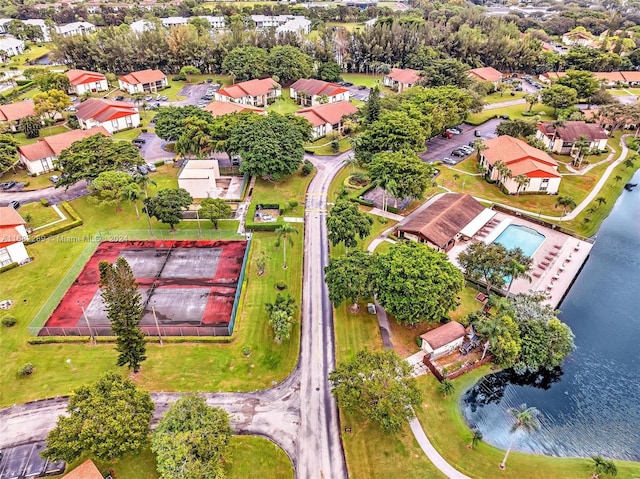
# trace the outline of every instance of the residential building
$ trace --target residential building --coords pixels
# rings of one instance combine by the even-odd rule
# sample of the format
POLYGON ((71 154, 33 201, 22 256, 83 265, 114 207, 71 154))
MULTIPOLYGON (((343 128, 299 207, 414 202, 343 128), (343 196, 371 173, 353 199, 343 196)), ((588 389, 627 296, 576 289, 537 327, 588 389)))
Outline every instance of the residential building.
POLYGON ((14 263, 22 264, 31 260, 23 243, 29 238, 25 226, 26 222, 13 207, 8 206, 6 207, 0 207, 0 268, 7 266, 14 263))
POLYGON ((91 459, 87 459, 87 460, 70 472, 63 477, 63 479, 102 479, 103 477, 99 470, 95 465, 91 459))
POLYGON ((0 19, 0 34, 4 34, 8 33, 8 26, 11 21, 15 20, 16 19, 8 18, 2 18, 4 19, 0 19))
POLYGON ((445 193, 420 212, 413 214, 406 220, 398 224, 397 235, 402 238, 426 244, 440 251, 448 251, 453 247, 460 236, 471 237, 494 216, 495 212, 486 208, 471 196, 457 193, 445 193))
POLYGON ((461 347, 467 332, 462 324, 455 321, 451 321, 421 335, 421 348, 431 360, 451 353, 461 347))
POLYGON ((212 30, 220 30, 225 28, 226 26, 225 16, 201 16, 198 18, 201 18, 207 20, 211 26, 212 30))
POLYGON ((281 85, 271 78, 256 79, 231 85, 218 90, 214 95, 214 99, 218 101, 231 102, 255 106, 267 106, 269 102, 274 100, 282 95, 282 89, 281 85))
POLYGON ((540 139, 549 150, 555 153, 568 155, 572 153, 576 146, 576 142, 582 139, 587 140, 589 149, 604 150, 607 148, 608 134, 599 124, 593 123, 587 123, 583 121, 568 121, 561 124, 556 124, 553 122, 542 122, 537 124, 536 138, 540 139))
POLYGON ((298 20, 302 19, 306 20, 305 16, 287 15, 251 15, 251 20, 256 24, 256 29, 261 30, 267 30, 271 28, 277 28, 286 24, 289 22, 298 20))
POLYGON ((296 16, 296 17, 288 21, 283 24, 276 27, 276 33, 283 34, 289 33, 293 33, 299 35, 306 35, 310 34, 312 22, 306 18, 301 16, 296 16))
POLYGON ((70 84, 69 93, 79 95, 83 95, 86 93, 93 93, 105 91, 109 90, 109 86, 105 75, 97 72, 73 69, 66 72, 66 76, 69 78, 70 84))
POLYGON ((419 71, 411 69, 392 68, 390 72, 383 77, 383 85, 399 93, 415 85, 420 82, 422 78, 419 71))
POLYGON ((119 89, 133 95, 139 93, 156 92, 168 86, 168 81, 166 76, 162 71, 147 69, 148 70, 139 71, 130 73, 119 78, 119 89))
POLYGON ((216 180, 220 178, 220 174, 218 161, 213 158, 208 160, 188 160, 183 166, 178 176, 178 183, 179 187, 185 189, 194 198, 199 199, 211 197, 217 197, 217 189, 216 180))
MULTIPOLYGON (((622 85, 636 86, 640 85, 640 71, 615 71, 613 72, 591 72, 595 78, 599 81, 602 86, 607 87, 616 87, 622 85)), ((554 82, 566 75, 566 72, 548 72, 540 75, 539 78, 542 82, 549 84, 554 82)))
POLYGON ((119 131, 134 128, 140 125, 140 116, 137 108, 128 102, 117 101, 94 98, 90 98, 77 106, 76 114, 81 128, 86 129, 90 129, 96 127, 102 127, 111 134, 119 131))
POLYGON ((290 97, 295 100, 298 104, 305 106, 314 106, 326 103, 331 103, 345 101, 349 101, 350 95, 349 90, 336 84, 316 79, 299 79, 290 86, 290 97))
POLYGON ((156 26, 156 23, 146 20, 139 20, 131 23, 129 26, 131 30, 137 33, 141 33, 146 31, 155 30, 156 26))
POLYGON ((69 147, 75 142, 97 134, 103 134, 110 137, 109 132, 101 126, 87 130, 75 130, 39 139, 36 143, 20 146, 18 149, 18 154, 20 161, 27 169, 32 174, 38 175, 44 173, 54 170, 54 162, 61 151, 69 147))
POLYGON ((622 72, 592 72, 593 76, 597 79, 600 84, 605 87, 614 87, 626 83, 625 77, 622 72))
POLYGON ((339 101, 341 102, 330 103, 299 110, 295 114, 307 119, 312 124, 312 136, 314 139, 322 137, 332 132, 337 132, 341 133, 343 130, 343 119, 347 116, 357 113, 357 109, 354 105, 347 101, 339 101))
POLYGON ((95 32, 96 28, 95 24, 83 21, 78 22, 74 22, 67 24, 56 26, 55 29, 57 34, 63 37, 67 37, 89 33, 95 32))
POLYGON ((266 110, 248 105, 244 105, 232 102, 212 101, 204 108, 205 111, 209 111, 213 117, 217 117, 229 114, 247 112, 249 111, 264 115, 267 113, 266 110))
POLYGON ((24 53, 25 47, 25 42, 21 40, 17 39, 13 37, 8 36, 0 39, 0 58, 2 61, 6 61, 10 58, 17 55, 24 53))
POLYGON ((558 172, 558 165, 555 159, 545 152, 531 146, 522 140, 505 135, 485 141, 485 149, 481 151, 480 165, 486 169, 486 178, 497 182, 510 194, 526 193, 557 194, 560 186, 561 176, 558 172), (526 183, 519 183, 515 180, 518 176, 526 178, 526 183), (506 169, 502 172, 499 165, 503 165, 506 169))
POLYGON ((49 25, 46 24, 45 20, 41 19, 27 19, 22 22, 28 25, 36 26, 40 28, 42 32, 42 41, 47 42, 51 42, 51 33, 49 25))
POLYGON ((33 100, 29 99, 14 103, 10 103, 5 105, 0 105, 0 124, 6 126, 13 132, 17 132, 19 121, 23 118, 30 116, 36 115, 33 100))
POLYGON ((622 75, 624 79, 626 84, 630 86, 639 86, 640 84, 640 71, 624 71, 619 73, 623 74, 622 75))
POLYGON ((169 28, 188 24, 189 18, 185 17, 165 17, 167 18, 162 18, 160 19, 163 26, 169 28))
POLYGON ((575 46, 590 47, 594 46, 594 36, 587 32, 577 31, 571 31, 563 34, 561 39, 562 43, 568 46, 575 46))
POLYGON ((495 69, 491 67, 485 67, 481 68, 476 68, 469 71, 468 73, 470 77, 478 80, 484 82, 490 82, 496 86, 501 81, 503 77, 502 73, 495 69))

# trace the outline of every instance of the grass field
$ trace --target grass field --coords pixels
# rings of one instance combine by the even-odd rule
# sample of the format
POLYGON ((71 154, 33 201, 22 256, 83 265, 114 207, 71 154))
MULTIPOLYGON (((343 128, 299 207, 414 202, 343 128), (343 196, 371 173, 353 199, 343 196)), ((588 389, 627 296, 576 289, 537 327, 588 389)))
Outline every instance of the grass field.
POLYGON ((522 98, 527 94, 524 92, 510 92, 506 91, 502 96, 499 92, 495 92, 485 96, 482 99, 485 104, 492 104, 504 102, 521 98, 522 98), (510 94, 513 93, 513 95, 510 94))
POLYGON ((289 113, 293 113, 297 111, 303 107, 295 103, 294 99, 290 98, 290 88, 282 88, 282 96, 278 98, 275 102, 268 107, 268 111, 273 111, 283 115, 289 113))
POLYGON ((274 184, 261 178, 257 178, 253 192, 252 199, 252 204, 272 204, 277 203, 284 207, 288 207, 288 211, 282 213, 287 216, 300 217, 304 216, 304 205, 306 197, 306 190, 309 183, 313 177, 313 174, 305 177, 298 172, 288 177, 283 179, 274 184), (298 205, 292 209, 288 204, 289 201, 297 201, 298 205))
MULTIPOLYGON (((230 460, 225 469, 227 479, 244 479, 252 477, 259 477, 283 479, 289 479, 294 477, 291 463, 285 452, 275 444, 264 438, 253 436, 236 435, 231 438, 229 455, 230 460)), ((155 456, 148 446, 138 455, 129 455, 120 460, 113 463, 102 461, 93 461, 104 475, 110 471, 113 479, 158 479, 159 475, 156 469, 157 465, 155 456)), ((80 464, 86 459, 84 458, 70 465, 69 472, 80 464)))
POLYGON ((28 49, 22 54, 11 57, 10 62, 3 65, 2 69, 9 69, 13 67, 23 68, 29 66, 28 62, 35 60, 51 52, 51 44, 43 43, 37 44, 28 44, 28 49))
POLYGON ((44 206, 39 202, 22 205, 19 211, 24 220, 28 214, 32 218, 28 225, 32 228, 37 228, 46 224, 59 220, 60 218, 53 208, 44 206))
POLYGON ((356 22, 326 22, 325 26, 328 28, 343 28, 350 32, 354 32, 362 30, 364 27, 364 23, 356 22))
POLYGON ((314 155, 323 156, 332 156, 337 155, 346 151, 351 148, 350 138, 341 138, 339 141, 339 150, 337 153, 332 150, 331 144, 331 140, 326 137, 323 137, 313 142, 309 143, 305 146, 305 149, 311 151, 314 155))
MULTIPOLYGON (((115 367, 116 354, 113 344, 90 345, 86 344, 58 344, 35 346, 28 345, 28 325, 87 244, 81 241, 61 242, 62 238, 80 238, 93 236, 98 230, 146 230, 146 220, 136 220, 132 205, 124 204, 122 213, 115 214, 113 206, 104 207, 93 205, 84 198, 72 202, 73 207, 84 220, 84 225, 54 238, 29 246, 28 251, 36 260, 26 265, 4 273, 0 285, 0 298, 14 300, 17 305, 9 312, 19 320, 16 326, 3 332, 0 341, 5 360, 0 367, 0 404, 5 405, 70 393, 73 388, 89 382, 106 370, 127 371, 115 367), (32 362, 36 369, 34 375, 22 380, 16 372, 25 362, 32 362)), ((247 272, 247 285, 243 292, 241 313, 236 324, 236 339, 230 345, 201 344, 148 344, 148 357, 135 381, 147 390, 200 391, 253 390, 270 386, 273 381, 280 381, 289 374, 297 359, 299 339, 299 324, 295 325, 291 340, 278 344, 274 342, 264 306, 265 302, 274 300, 276 282, 284 281, 299 307, 301 296, 302 234, 295 235, 293 247, 288 248, 288 269, 282 269, 281 249, 275 248, 276 236, 272 233, 254 234, 251 255, 264 253, 267 260, 266 273, 258 280, 255 266, 251 260, 247 272), (248 359, 240 352, 245 345, 252 349, 252 354, 248 359)), ((221 222, 220 238, 235 237, 236 222, 221 222)), ((191 230, 197 239, 196 222, 182 222, 178 230, 191 230)), ((169 229, 153 220, 154 231, 169 229)))
MULTIPOLYGON (((478 125, 498 116, 507 115, 512 119, 523 119, 533 121, 535 117, 531 116, 526 116, 521 113, 528 111, 528 104, 518 104, 516 105, 494 109, 486 110, 476 113, 470 114, 465 121, 470 124, 474 125, 478 125)), ((553 108, 539 104, 534 106, 532 110, 535 114, 539 115, 542 120, 550 120, 554 119, 553 108)), ((505 101, 508 101, 512 97, 508 97, 505 101)))
POLYGON ((341 76, 344 81, 353 83, 355 86, 363 85, 369 88, 378 85, 382 85, 382 75, 367 74, 359 73, 343 73, 341 76))
MULTIPOLYGON (((484 479, 498 477, 512 479, 584 479, 590 477, 591 469, 589 459, 570 458, 557 458, 511 452, 505 472, 497 468, 504 455, 504 451, 481 442, 472 450, 468 449, 470 431, 463 419, 459 405, 462 394, 490 370, 487 365, 464 375, 453 381, 456 388, 455 393, 443 399, 437 390, 438 382, 432 375, 419 377, 419 385, 423 395, 423 407, 417 409, 416 413, 427 435, 435 448, 457 469, 475 479, 484 479)), ((630 479, 640 476, 640 464, 630 462, 616 461, 618 471, 617 478, 630 479)))

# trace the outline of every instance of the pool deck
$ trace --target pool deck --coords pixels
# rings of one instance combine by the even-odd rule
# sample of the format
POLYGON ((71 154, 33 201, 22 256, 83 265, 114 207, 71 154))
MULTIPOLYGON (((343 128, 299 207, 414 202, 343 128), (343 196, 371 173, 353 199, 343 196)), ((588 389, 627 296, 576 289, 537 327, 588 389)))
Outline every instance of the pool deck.
POLYGON ((527 226, 543 234, 545 239, 533 255, 530 273, 531 283, 526 279, 520 278, 514 281, 510 293, 515 294, 533 292, 540 292, 546 295, 546 303, 557 309, 589 255, 593 244, 578 239, 561 232, 528 221, 520 217, 508 215, 499 211, 495 217, 495 226, 487 230, 485 236, 478 234, 468 241, 459 240, 453 248, 447 253, 451 261, 458 266, 457 257, 472 241, 492 242, 508 224, 527 226))

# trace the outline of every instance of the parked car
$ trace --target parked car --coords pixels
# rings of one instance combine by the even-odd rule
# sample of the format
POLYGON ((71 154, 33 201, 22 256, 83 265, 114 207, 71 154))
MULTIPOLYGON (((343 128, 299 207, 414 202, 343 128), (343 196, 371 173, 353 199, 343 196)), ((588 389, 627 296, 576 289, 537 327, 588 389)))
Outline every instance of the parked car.
POLYGON ((150 172, 149 171, 146 165, 138 165, 137 168, 138 172, 142 175, 146 175, 150 172))
POLYGON ((342 86, 348 87, 352 87, 354 84, 350 82, 344 82, 342 86))
POLYGON ((168 96, 164 95, 160 97, 160 100, 163 101, 168 101, 168 96))
POLYGON ((469 146, 465 145, 461 147, 460 148, 460 149, 468 154, 474 153, 473 152, 474 150, 475 149, 469 146))
POLYGON ((214 92, 219 90, 221 87, 221 85, 216 83, 210 86, 210 89, 213 89, 214 92))
POLYGON ((8 190, 12 188, 12 187, 16 185, 16 181, 10 180, 12 181, 10 181, 3 183, 2 182, 2 187, 4 190, 8 190))
POLYGON ((155 164, 151 163, 147 163, 146 166, 149 172, 157 172, 157 168, 156 168, 155 164))
POLYGON ((15 200, 14 200, 12 201, 8 204, 16 210, 20 207, 21 203, 15 200))
POLYGON ((119 95, 115 97, 116 102, 117 101, 121 101, 125 100, 125 97, 123 95, 119 95))
POLYGON ((475 130, 474 132, 474 136, 481 139, 482 135, 479 130, 475 130))
POLYGON ((456 161, 448 157, 447 157, 443 159, 442 162, 443 163, 447 165, 456 165, 456 161))
POLYGON ((53 175, 48 179, 54 184, 56 184, 60 179, 61 178, 57 175, 53 175))
POLYGON ((453 136, 453 134, 447 130, 447 131, 442 132, 441 136, 444 138, 451 139, 453 136))
POLYGON ((460 126, 454 126, 449 129, 451 129, 456 131, 460 133, 462 133, 463 130, 462 129, 460 126))
POLYGON ((241 161, 241 157, 238 155, 232 155, 230 159, 231 159, 231 165, 234 166, 240 166, 241 161))
POLYGON ((205 81, 210 84, 211 83, 214 81, 210 78, 209 78, 205 81))
POLYGON ((365 90, 368 88, 364 85, 358 85, 357 88, 359 90, 365 90))
POLYGON ((446 131, 454 135, 458 135, 462 132, 454 128, 450 128, 446 130, 446 131))
POLYGON ((452 156, 461 157, 467 156, 466 152, 460 149, 457 149, 452 151, 452 156))
POLYGON ((132 143, 135 145, 142 145, 146 143, 146 139, 142 138, 136 138, 132 140, 132 143))

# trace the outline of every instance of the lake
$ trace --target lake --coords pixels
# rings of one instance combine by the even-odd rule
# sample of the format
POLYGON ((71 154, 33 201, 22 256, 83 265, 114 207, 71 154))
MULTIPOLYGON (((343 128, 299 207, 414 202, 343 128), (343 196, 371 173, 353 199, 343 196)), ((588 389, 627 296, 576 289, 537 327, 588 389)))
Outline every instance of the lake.
MULTIPOLYGON (((512 423, 506 409, 523 403, 537 407, 542 413, 542 430, 527 437, 518 437, 514 450, 557 456, 583 456, 600 455, 611 458, 640 461, 640 185, 633 192, 623 192, 610 215, 601 226, 591 255, 560 307, 560 318, 571 327, 575 335, 576 351, 568 357, 561 369, 543 374, 520 377, 507 371, 487 376, 463 396, 461 405, 467 424, 479 429, 488 443, 506 449, 510 440, 509 429, 512 423)), ((631 182, 640 184, 640 171, 631 182)))

